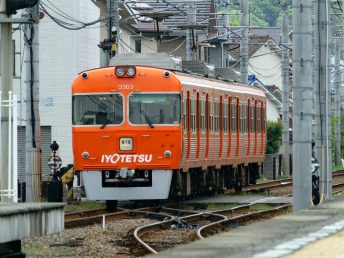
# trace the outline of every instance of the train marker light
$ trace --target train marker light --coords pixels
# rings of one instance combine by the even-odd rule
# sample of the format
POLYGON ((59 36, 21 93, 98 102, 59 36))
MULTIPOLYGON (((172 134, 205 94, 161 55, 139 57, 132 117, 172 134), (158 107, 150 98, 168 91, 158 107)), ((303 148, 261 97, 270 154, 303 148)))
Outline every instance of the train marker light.
POLYGON ((167 71, 164 72, 164 77, 167 78, 171 77, 170 76, 170 73, 167 71))
POLYGON ((87 159, 89 157, 89 153, 87 152, 83 152, 82 154, 82 158, 85 159, 87 159))
POLYGON ((89 78, 88 77, 88 74, 85 72, 82 73, 82 78, 85 79, 89 78))
POLYGON ((164 155, 166 158, 170 158, 172 154, 171 151, 168 150, 164 152, 164 155))
POLYGON ((125 72, 125 71, 124 67, 116 67, 115 71, 116 75, 116 76, 120 77, 124 76, 125 72))
POLYGON ((136 71, 135 67, 128 67, 126 71, 126 74, 131 77, 135 76, 136 72, 136 71))

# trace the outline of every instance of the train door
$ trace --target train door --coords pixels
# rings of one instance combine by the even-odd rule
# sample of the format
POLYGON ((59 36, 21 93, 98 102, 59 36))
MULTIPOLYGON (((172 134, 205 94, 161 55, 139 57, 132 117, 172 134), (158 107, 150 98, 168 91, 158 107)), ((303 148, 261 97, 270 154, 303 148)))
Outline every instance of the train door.
POLYGON ((188 143, 189 143, 188 136, 188 99, 187 95, 188 95, 186 91, 184 91, 183 94, 182 104, 183 112, 183 146, 182 157, 182 161, 184 161, 185 162, 187 158, 189 146, 188 143))
POLYGON ((254 102, 254 122, 255 126, 254 131, 254 148, 253 155, 256 156, 257 152, 257 142, 258 138, 257 140, 258 134, 258 102, 257 98, 254 102))
POLYGON ((251 129, 250 131, 251 123, 251 99, 248 99, 247 104, 245 107, 246 111, 246 115, 247 135, 247 145, 246 156, 248 157, 250 155, 251 141, 251 129))
POLYGON ((187 143, 187 153, 186 160, 189 160, 190 156, 191 144, 191 127, 190 122, 191 124, 190 108, 191 110, 190 103, 190 93, 191 92, 187 91, 186 106, 186 111, 187 129, 187 137, 186 135, 187 143))
POLYGON ((209 151, 210 133, 210 106, 209 95, 207 92, 206 97, 206 116, 205 114, 206 122, 205 120, 206 126, 206 151, 205 158, 208 159, 209 157, 209 151))
POLYGON ((196 160, 198 160, 200 155, 200 139, 201 135, 200 124, 200 117, 201 119, 200 112, 200 96, 199 92, 197 92, 196 99, 196 125, 197 141, 196 158, 196 160))
POLYGON ((231 152, 232 144, 232 97, 228 97, 228 148, 227 157, 230 158, 231 156, 232 150, 231 152))
POLYGON ((195 93, 190 96, 190 138, 189 143, 190 141, 189 154, 189 158, 190 160, 194 160, 196 159, 197 147, 198 147, 197 143, 198 139, 197 134, 197 101, 195 93))
POLYGON ((206 140, 207 128, 206 109, 206 104, 207 104, 206 100, 206 96, 202 94, 202 95, 200 98, 200 134, 199 159, 204 160, 206 157, 206 150, 207 146, 206 140))
POLYGON ((219 136, 219 144, 218 159, 220 159, 222 158, 223 140, 223 97, 221 96, 220 95, 219 100, 217 103, 217 110, 216 119, 217 129, 219 136))

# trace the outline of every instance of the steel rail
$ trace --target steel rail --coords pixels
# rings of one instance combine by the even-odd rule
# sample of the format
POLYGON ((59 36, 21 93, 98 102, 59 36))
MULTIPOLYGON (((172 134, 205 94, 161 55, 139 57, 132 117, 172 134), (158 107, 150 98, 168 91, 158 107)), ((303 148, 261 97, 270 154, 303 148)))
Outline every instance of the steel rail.
POLYGON ((197 237, 200 239, 204 239, 202 232, 205 232, 205 230, 209 230, 211 227, 215 227, 219 226, 223 227, 222 225, 224 224, 235 223, 243 221, 254 218, 260 217, 266 215, 273 215, 283 210, 285 210, 289 209, 292 205, 291 204, 287 204, 279 207, 263 211, 254 212, 247 214, 241 215, 231 218, 227 218, 226 220, 214 222, 201 227, 197 231, 197 237))

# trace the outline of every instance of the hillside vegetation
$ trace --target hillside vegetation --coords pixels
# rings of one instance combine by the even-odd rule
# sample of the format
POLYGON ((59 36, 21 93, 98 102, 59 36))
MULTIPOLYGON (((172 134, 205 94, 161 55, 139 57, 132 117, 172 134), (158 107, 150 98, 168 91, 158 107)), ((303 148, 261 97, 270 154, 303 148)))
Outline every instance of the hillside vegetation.
MULTIPOLYGON (((279 0, 249 0, 250 18, 250 26, 256 26, 273 27, 280 26, 281 20, 280 16, 281 14, 281 5, 279 0)), ((217 3, 218 12, 224 12, 226 8, 230 15, 230 26, 236 26, 240 25, 240 0, 230 1, 230 5, 228 0, 218 0, 217 3)))

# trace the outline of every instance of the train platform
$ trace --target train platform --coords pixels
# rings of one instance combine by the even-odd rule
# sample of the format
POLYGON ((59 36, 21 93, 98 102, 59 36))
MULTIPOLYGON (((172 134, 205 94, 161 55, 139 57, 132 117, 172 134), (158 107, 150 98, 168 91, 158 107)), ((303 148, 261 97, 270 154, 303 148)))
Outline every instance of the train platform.
POLYGON ((31 236, 41 236, 59 232, 64 229, 64 203, 0 203, 0 257, 23 257, 21 253, 21 239, 31 236))
POLYGON ((238 227, 227 232, 172 249, 163 252, 154 257, 216 257, 241 257, 266 258, 285 257, 289 258, 318 257, 344 257, 344 196, 335 196, 333 199, 319 206, 314 207, 308 210, 304 210, 246 226, 238 227))

